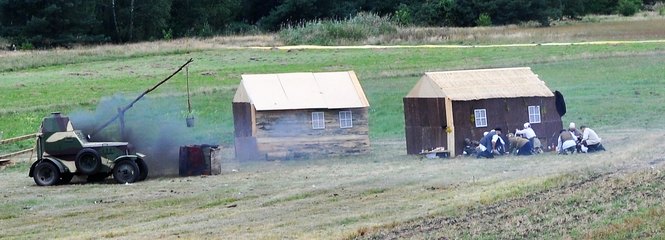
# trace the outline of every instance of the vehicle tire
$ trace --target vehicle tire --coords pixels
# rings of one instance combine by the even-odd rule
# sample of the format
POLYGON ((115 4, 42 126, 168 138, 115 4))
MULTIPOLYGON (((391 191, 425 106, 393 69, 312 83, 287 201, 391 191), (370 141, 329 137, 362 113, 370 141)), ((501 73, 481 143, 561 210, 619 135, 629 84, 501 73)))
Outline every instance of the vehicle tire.
POLYGON ((64 173, 62 173, 60 178, 58 182, 58 184, 69 184, 72 179, 74 175, 72 173, 66 172, 64 173))
POLYGON ((113 176, 117 183, 132 183, 137 181, 140 177, 140 173, 139 166, 134 161, 130 160, 121 160, 114 165, 113 172, 113 176))
POLYGON ((88 175, 92 175, 98 172, 102 165, 101 158, 98 152, 93 149, 88 148, 80 150, 75 159, 75 164, 78 172, 88 175))
POLYGON ((57 184, 59 182, 61 174, 57 166, 51 162, 45 161, 36 165, 33 171, 33 178, 36 184, 40 186, 49 186, 57 184))
POLYGON ((138 178, 137 181, 142 181, 146 179, 148 175, 148 169, 147 165, 143 159, 137 159, 136 161, 138 168, 139 166, 139 171, 140 173, 138 178))

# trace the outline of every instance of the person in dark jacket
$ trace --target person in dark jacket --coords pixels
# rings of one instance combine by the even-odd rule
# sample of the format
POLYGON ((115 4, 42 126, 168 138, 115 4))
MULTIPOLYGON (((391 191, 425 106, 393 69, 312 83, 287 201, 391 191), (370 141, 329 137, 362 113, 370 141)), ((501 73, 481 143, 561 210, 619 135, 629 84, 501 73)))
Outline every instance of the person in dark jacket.
POLYGON ((480 150, 478 153, 477 158, 483 157, 488 158, 493 158, 495 154, 499 155, 500 153, 497 148, 501 148, 501 139, 500 141, 501 128, 495 128, 494 131, 491 131, 480 140, 480 150))

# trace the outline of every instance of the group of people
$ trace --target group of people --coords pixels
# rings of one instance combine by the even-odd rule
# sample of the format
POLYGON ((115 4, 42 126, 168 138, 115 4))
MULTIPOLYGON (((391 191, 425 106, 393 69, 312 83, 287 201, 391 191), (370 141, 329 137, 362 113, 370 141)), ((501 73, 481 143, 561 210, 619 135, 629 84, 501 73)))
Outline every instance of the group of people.
POLYGON ((587 152, 605 151, 605 149, 601 142, 602 140, 593 129, 587 127, 583 125, 578 130, 574 122, 571 122, 568 129, 562 129, 559 134, 556 147, 557 153, 562 154, 569 154, 587 152))
MULTIPOLYGON (((506 134, 508 141, 503 141, 501 128, 495 128, 489 132, 485 132, 483 137, 478 141, 471 141, 465 138, 465 145, 464 152, 467 156, 475 154, 478 158, 492 158, 496 155, 512 154, 519 155, 530 155, 542 151, 542 147, 537 137, 535 132, 531 127, 529 123, 524 123, 523 129, 516 129, 514 133, 510 133, 506 134)), ((601 143, 601 138, 597 135, 595 131, 585 126, 581 126, 579 130, 576 128, 575 123, 570 123, 569 128, 560 131, 557 141, 556 151, 560 154, 568 154, 586 152, 604 151, 605 150, 601 143)))

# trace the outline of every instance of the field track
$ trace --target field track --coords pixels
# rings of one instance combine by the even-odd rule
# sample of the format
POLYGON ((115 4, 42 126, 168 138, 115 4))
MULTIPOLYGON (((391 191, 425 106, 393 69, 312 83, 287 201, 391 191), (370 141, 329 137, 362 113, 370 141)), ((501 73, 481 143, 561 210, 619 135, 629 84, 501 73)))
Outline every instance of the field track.
POLYGON ((476 45, 408 45, 373 45, 351 46, 330 46, 308 45, 285 46, 265 47, 228 47, 228 49, 261 49, 265 50, 270 49, 288 50, 303 49, 382 49, 405 48, 496 48, 519 47, 555 46, 589 45, 605 45, 628 44, 653 43, 665 43, 665 39, 660 40, 651 40, 629 41, 602 41, 580 42, 571 42, 559 43, 560 42, 547 43, 511 44, 498 44, 476 45))

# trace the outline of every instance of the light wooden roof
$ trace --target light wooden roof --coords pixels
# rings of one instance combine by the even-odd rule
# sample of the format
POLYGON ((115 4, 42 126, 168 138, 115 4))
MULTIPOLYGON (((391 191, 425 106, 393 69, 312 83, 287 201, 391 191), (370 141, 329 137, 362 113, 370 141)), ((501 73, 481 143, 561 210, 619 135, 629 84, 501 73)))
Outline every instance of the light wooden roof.
POLYGON ((269 74, 250 74, 242 75, 242 80, 238 89, 234 97, 233 102, 249 102, 254 104, 256 110, 275 110, 298 109, 326 109, 357 108, 368 107, 369 104, 362 88, 354 72, 350 71, 347 72, 295 73, 269 74))
POLYGON ((554 96, 552 92, 538 76, 532 72, 530 68, 526 67, 520 68, 510 68, 467 70, 436 72, 427 72, 407 95, 406 97, 421 98, 439 98, 446 97, 452 100, 464 101, 481 99, 502 98, 531 97, 541 96, 545 97, 554 96))

